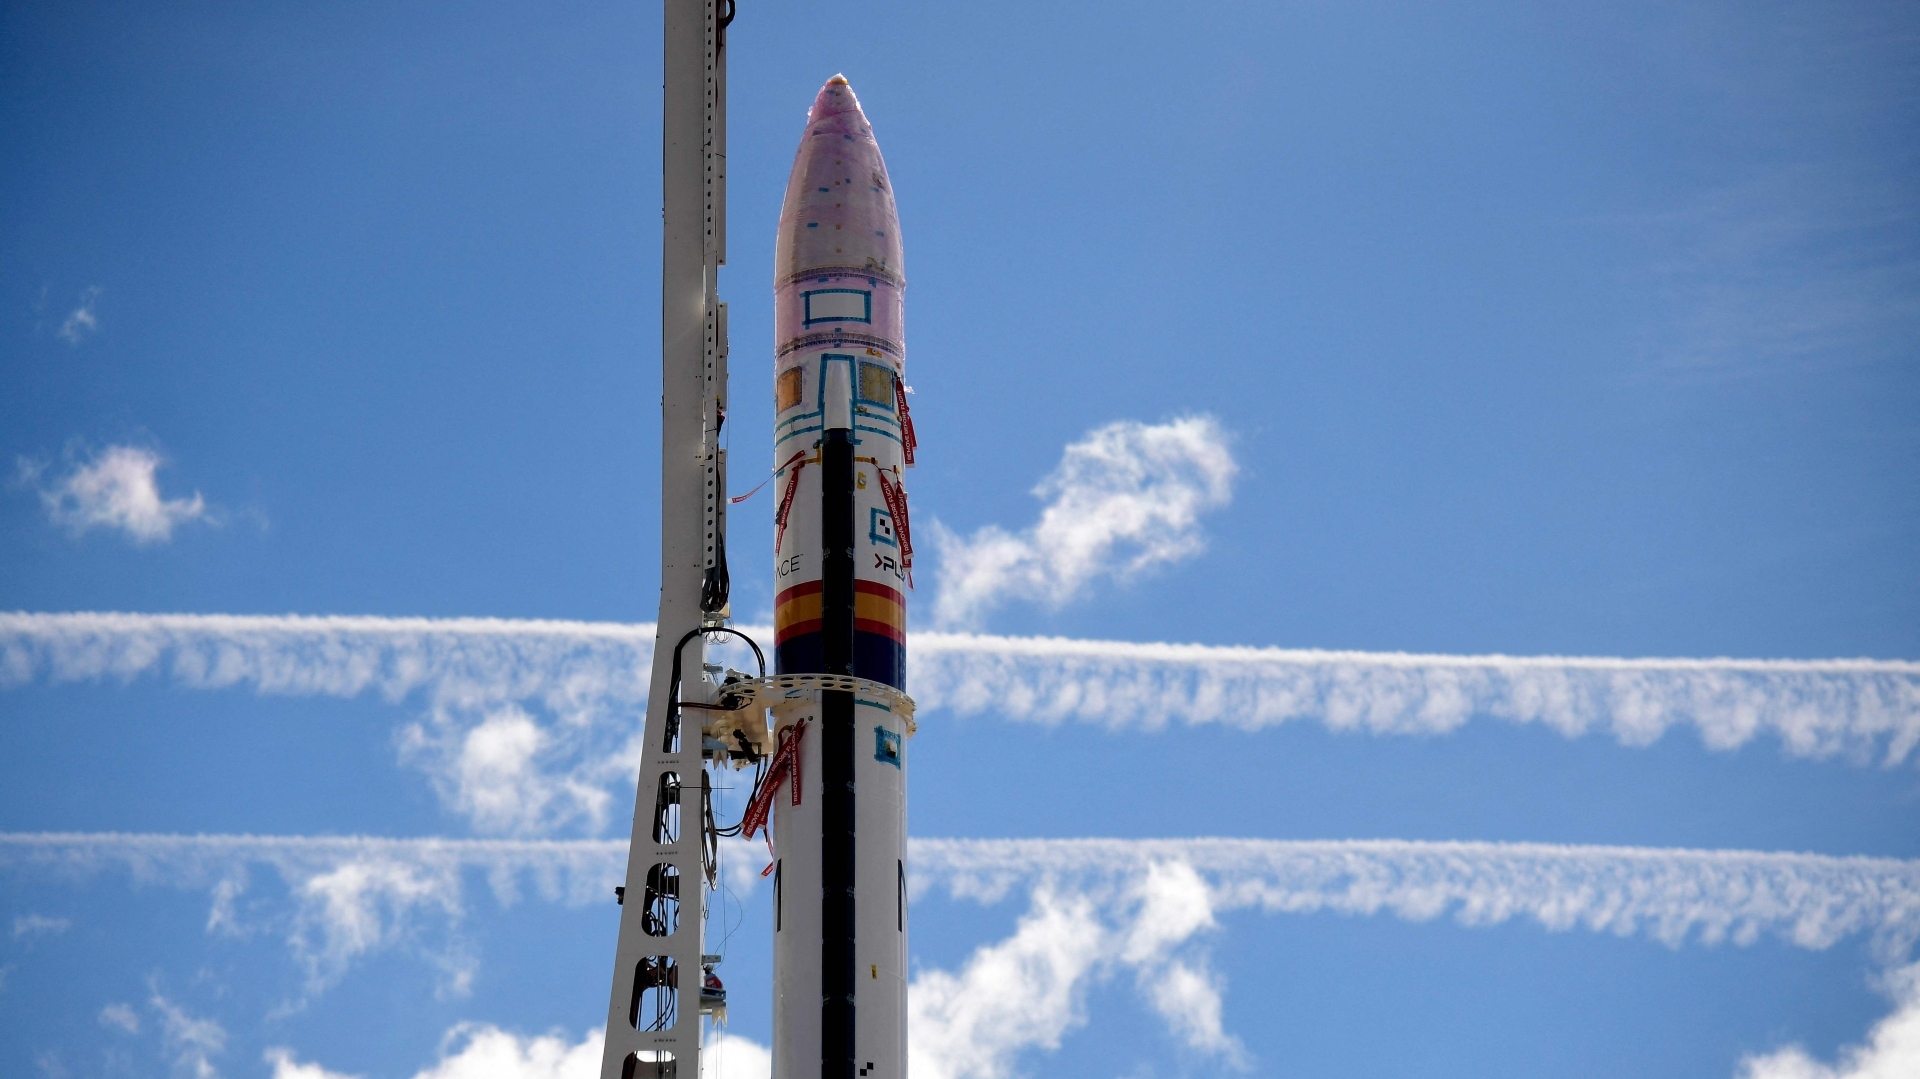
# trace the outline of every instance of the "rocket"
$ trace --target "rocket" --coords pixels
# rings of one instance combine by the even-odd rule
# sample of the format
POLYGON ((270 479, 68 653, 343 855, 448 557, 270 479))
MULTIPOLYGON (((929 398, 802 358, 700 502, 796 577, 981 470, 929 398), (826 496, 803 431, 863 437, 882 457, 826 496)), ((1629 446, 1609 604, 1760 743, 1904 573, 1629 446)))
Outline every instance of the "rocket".
POLYGON ((912 550, 904 477, 916 446, 904 383, 902 244, 893 189, 871 126, 845 77, 835 75, 818 91, 792 168, 779 221, 775 265, 775 583, 775 676, 806 676, 794 684, 847 686, 801 694, 771 707, 772 742, 784 760, 793 796, 773 797, 774 1075, 789 1079, 902 1079, 906 1071, 906 971, 905 771, 912 702, 905 700, 907 594, 911 591, 912 550))
POLYGON ((726 41, 734 5, 702 0, 665 0, 663 116, 661 590, 625 880, 614 892, 621 909, 599 1079, 690 1079, 704 1073, 702 1039, 727 1016, 726 991, 715 968, 726 956, 706 951, 710 892, 719 887, 721 837, 770 835, 775 968, 773 1074, 784 1079, 898 1079, 906 1074, 906 962, 905 769, 915 703, 905 694, 906 602, 913 558, 903 469, 915 460, 904 373, 901 240, 891 184, 872 129, 844 77, 831 78, 816 95, 788 183, 775 252, 776 669, 768 674, 764 649, 731 621, 725 536, 730 500, 722 432, 728 398, 728 306, 719 299, 718 270, 726 261, 726 41), (712 812, 715 773, 749 768, 755 777, 742 819, 722 828, 712 812), (731 637, 751 647, 758 670, 751 675, 706 662, 710 645, 731 637))

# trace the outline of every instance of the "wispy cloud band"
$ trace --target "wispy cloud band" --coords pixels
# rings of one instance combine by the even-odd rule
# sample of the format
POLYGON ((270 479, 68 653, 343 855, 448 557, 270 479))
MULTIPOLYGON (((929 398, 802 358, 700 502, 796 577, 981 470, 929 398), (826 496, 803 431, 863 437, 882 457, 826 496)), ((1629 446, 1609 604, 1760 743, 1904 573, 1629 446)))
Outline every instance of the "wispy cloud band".
MULTIPOLYGON (((1920 663, 1900 660, 1767 660, 1433 655, 1013 637, 960 633, 915 633, 910 638, 910 688, 923 708, 1049 724, 1084 722, 1118 730, 1215 723, 1248 731, 1303 720, 1341 731, 1428 735, 1450 732, 1476 716, 1545 725, 1567 736, 1606 732, 1626 746, 1652 743, 1674 727, 1692 727, 1711 748, 1731 749, 1770 733, 1795 755, 1906 762, 1920 743, 1920 663)), ((267 694, 426 696, 430 718, 413 731, 413 741, 453 788, 475 727, 517 722, 507 706, 533 707, 548 721, 525 740, 534 767, 561 772, 577 787, 628 777, 631 734, 644 705, 655 630, 651 624, 462 619, 80 613, 0 613, 0 685, 158 676, 201 689, 247 686, 267 694)), ((478 768, 467 753, 468 785, 515 770, 478 768)), ((542 818, 535 792, 503 812, 542 818)), ((546 794, 568 805, 581 794, 546 794)))
POLYGON ((391 702, 423 698, 427 711, 398 732, 403 757, 424 770, 444 801, 488 832, 540 834, 574 824, 595 832, 605 825, 615 789, 632 784, 655 632, 652 626, 527 620, 293 616, 86 613, 0 613, 0 686, 158 677, 199 689, 249 688, 267 695, 354 697, 374 693, 391 702))
POLYGON ((1604 731, 1626 745, 1648 745, 1676 726, 1693 726, 1711 748, 1730 749, 1770 732, 1797 756, 1880 757, 1890 764, 1906 760, 1920 741, 1920 663, 1896 660, 1761 660, 1409 654, 925 633, 911 638, 911 688, 924 707, 946 707, 961 713, 988 712, 1045 723, 1090 722, 1114 728, 1156 729, 1171 724, 1217 723, 1250 731, 1296 720, 1316 720, 1333 729, 1385 734, 1441 734, 1478 716, 1546 725, 1569 737, 1604 731))
POLYGON ((395 948, 414 950, 441 970, 443 991, 462 995, 474 975, 474 959, 456 933, 467 912, 469 874, 483 877, 498 903, 507 906, 530 894, 548 901, 579 905, 592 900, 609 901, 620 878, 626 845, 602 841, 538 841, 471 839, 93 833, 0 833, 0 874, 86 883, 106 873, 125 873, 135 886, 207 891, 210 897, 208 932, 250 932, 265 926, 282 933, 312 995, 335 983, 363 956, 395 948), (272 872, 285 892, 285 903, 258 895, 254 879, 260 870, 272 872))
POLYGON ((1849 936, 1866 933, 1891 954, 1905 954, 1920 937, 1920 861, 1855 856, 1520 843, 1199 838, 1181 839, 915 840, 912 847, 914 886, 989 901, 1041 881, 1093 893, 1167 863, 1191 867, 1206 883, 1216 910, 1255 909, 1273 913, 1389 914, 1417 922, 1450 915, 1463 925, 1482 926, 1527 918, 1550 930, 1582 929, 1624 936, 1645 935, 1673 946, 1689 941, 1748 944, 1770 933, 1801 947, 1823 949, 1849 936))
MULTIPOLYGON (((1283 840, 1204 837, 1187 839, 911 839, 909 851, 912 891, 992 903, 1042 885, 1098 897, 1149 875, 1154 866, 1187 866, 1204 882, 1217 910, 1256 909, 1273 913, 1389 914, 1418 922, 1448 915, 1471 927, 1528 918, 1546 928, 1648 936, 1665 943, 1748 943, 1770 933, 1799 946, 1820 950, 1850 935, 1867 934, 1897 953, 1920 941, 1920 860, 1793 853, 1514 843, 1383 840, 1283 840)), ((624 874, 625 841, 68 833, 0 833, 0 871, 81 878, 119 869, 141 884, 216 890, 252 867, 271 867, 296 891, 347 866, 392 865, 430 884, 447 910, 461 909, 464 873, 479 873, 502 903, 530 895, 571 905, 607 901, 624 874)), ((761 859, 748 845, 727 845, 741 865, 739 887, 750 890, 761 859)))
POLYGON ((236 834, 84 833, 46 832, 38 833, 0 833, 0 871, 42 874, 79 881, 107 871, 127 872, 135 884, 189 889, 214 888, 250 867, 269 867, 294 884, 335 871, 345 864, 401 863, 458 891, 458 875, 472 870, 483 874, 497 898, 513 903, 527 890, 545 900, 576 904, 609 899, 622 874, 627 842, 612 840, 531 840, 476 838, 336 836, 271 836, 236 834))
MULTIPOLYGON (((1746 944, 1770 935, 1804 948, 1823 949, 1847 937, 1866 936, 1888 963, 1905 961, 1920 933, 1920 861, 1804 854, 1469 842, 1194 839, 916 839, 909 842, 910 887, 920 899, 938 891, 958 900, 993 903, 1018 893, 1028 904, 1011 937, 980 946, 957 970, 922 970, 909 994, 913 1070, 929 1079, 1007 1079, 1022 1053, 1054 1046, 1084 1019, 1087 990, 1120 974, 1131 975, 1146 1003, 1189 1050, 1232 1067, 1248 1061, 1242 1042, 1223 1025, 1225 980, 1210 968, 1204 941, 1232 911, 1439 919, 1477 927, 1528 919, 1546 929, 1649 937, 1676 947, 1688 942, 1746 944)), ((503 904, 528 893, 570 905, 607 901, 624 868, 625 844, 612 841, 0 833, 0 875, 51 875, 76 881, 119 870, 146 884, 210 891, 209 932, 272 920, 257 902, 243 906, 251 869, 270 868, 285 884, 296 911, 286 919, 289 947, 307 972, 309 995, 339 979, 357 958, 385 948, 410 948, 443 968, 444 986, 458 992, 474 974, 474 959, 452 932, 466 911, 469 877, 480 876, 503 904)), ((728 876, 742 898, 756 886, 760 852, 727 842, 728 876)))
POLYGON ((654 633, 654 625, 480 618, 431 619, 348 616, 0 612, 0 686, 17 686, 42 677, 58 683, 162 675, 189 687, 213 689, 246 686, 268 694, 352 697, 372 691, 393 702, 424 690, 433 701, 451 704, 537 699, 558 713, 603 700, 644 701, 654 633))

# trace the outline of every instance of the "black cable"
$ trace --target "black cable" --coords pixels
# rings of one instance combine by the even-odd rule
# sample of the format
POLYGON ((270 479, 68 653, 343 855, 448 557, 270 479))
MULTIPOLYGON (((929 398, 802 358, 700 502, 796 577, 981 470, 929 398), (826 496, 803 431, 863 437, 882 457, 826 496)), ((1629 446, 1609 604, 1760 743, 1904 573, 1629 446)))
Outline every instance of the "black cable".
POLYGON ((727 562, 724 515, 717 517, 715 540, 715 564, 706 570, 703 578, 701 598, 701 610, 707 614, 715 614, 727 606, 730 596, 730 576, 727 562))
POLYGON ((749 636, 738 630, 727 627, 708 627, 704 626, 688 631, 674 647, 671 669, 670 692, 666 721, 666 729, 662 747, 663 752, 672 752, 679 735, 681 706, 680 701, 684 646, 696 637, 705 634, 722 634, 736 636, 745 641, 754 652, 761 679, 766 677, 766 660, 760 646, 749 636))
MULTIPOLYGON (((746 802, 750 806, 759 795, 767 774, 767 757, 763 756, 755 762, 754 778, 746 802)), ((730 837, 739 835, 744 823, 744 819, 732 825, 723 828, 715 826, 715 835, 730 837)))
POLYGON ((717 883, 718 849, 718 831, 713 811, 712 791, 707 771, 703 768, 701 774, 703 865, 706 872, 708 887, 712 888, 717 883))
MULTIPOLYGON (((680 734, 681 712, 680 692, 683 679, 683 651, 686 644, 704 634, 733 635, 745 641, 755 654, 760 678, 766 677, 766 663, 763 651, 751 637, 734 628, 702 626, 689 631, 677 642, 673 650, 666 727, 662 748, 663 752, 674 753, 680 734)), ((720 833, 711 812, 711 790, 704 766, 701 772, 703 807, 701 820, 703 864, 711 884, 717 863, 717 838, 720 833)), ((656 830, 664 822, 656 821, 656 830)))

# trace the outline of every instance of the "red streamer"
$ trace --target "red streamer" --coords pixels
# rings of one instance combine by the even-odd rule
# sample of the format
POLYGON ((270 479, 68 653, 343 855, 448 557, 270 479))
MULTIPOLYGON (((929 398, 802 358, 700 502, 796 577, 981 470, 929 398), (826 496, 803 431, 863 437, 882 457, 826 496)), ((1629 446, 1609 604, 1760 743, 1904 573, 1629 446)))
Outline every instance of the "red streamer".
POLYGON ((905 387, 897 376, 894 380, 896 391, 897 408, 903 436, 902 440, 905 465, 912 466, 915 462, 915 452, 917 441, 907 402, 905 387))
POLYGON ((805 450, 796 453, 782 468, 791 468, 785 492, 776 513, 775 520, 777 526, 775 554, 778 557, 789 515, 797 489, 801 471, 805 463, 805 450))
POLYGON ((742 837, 749 839, 758 831, 765 830, 769 849, 772 849, 771 830, 768 825, 774 793, 782 781, 790 779, 792 805, 800 806, 802 797, 801 770, 799 747, 808 722, 803 718, 791 728, 773 755, 766 778, 747 808, 742 820, 742 837))
POLYGON ((908 575, 908 584, 912 587, 911 569, 913 548, 911 541, 907 499, 904 489, 890 480, 886 471, 876 468, 883 498, 893 519, 901 553, 901 565, 908 575))

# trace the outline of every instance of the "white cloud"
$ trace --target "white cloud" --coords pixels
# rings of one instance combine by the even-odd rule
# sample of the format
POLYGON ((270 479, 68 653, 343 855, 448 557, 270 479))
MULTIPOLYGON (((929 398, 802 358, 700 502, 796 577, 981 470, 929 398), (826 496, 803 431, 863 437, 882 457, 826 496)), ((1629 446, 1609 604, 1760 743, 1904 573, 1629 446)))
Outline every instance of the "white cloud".
MULTIPOLYGON (((598 1079, 604 1032, 593 1030, 576 1042, 560 1031, 525 1037, 486 1023, 463 1023, 449 1030, 442 1040, 439 1060, 416 1073, 413 1079, 598 1079)), ((717 1034, 702 1050, 702 1079, 771 1079, 771 1051, 752 1040, 724 1033, 717 1034)), ((299 1063, 289 1049, 270 1049, 265 1057, 274 1067, 271 1079, 356 1079, 310 1063, 299 1063)))
POLYGON ((83 461, 70 462, 71 468, 47 485, 40 484, 46 465, 23 458, 16 463, 19 482, 35 487, 52 523, 68 528, 76 537, 96 527, 121 530, 138 545, 169 541, 176 526, 196 520, 211 521, 204 498, 197 491, 189 498, 165 499, 159 491, 156 475, 163 461, 153 450, 135 446, 109 446, 83 461))
POLYGON ((1162 867, 1184 867, 1204 882, 1212 914, 1247 908, 1272 913, 1390 914, 1415 922, 1450 915, 1462 926, 1489 926, 1524 917, 1551 931, 1582 929, 1620 936, 1645 935, 1673 947, 1688 942, 1749 944, 1768 934, 1801 947, 1820 950, 1854 934, 1869 935, 1885 957, 1903 956, 1920 938, 1920 860, 1752 852, 1512 843, 1339 840, 1314 841, 1203 838, 1185 839, 911 840, 909 869, 914 890, 941 889, 958 898, 998 901, 1013 889, 1049 886, 1103 896, 1162 867))
POLYGON ((468 803, 467 807, 483 828, 491 824, 538 818, 547 793, 528 781, 537 775, 532 760, 549 739, 520 708, 509 706, 489 716, 481 725, 465 733, 456 760, 458 786, 468 803))
POLYGON ((1172 950, 1202 930, 1216 928, 1211 892, 1197 872, 1186 862, 1167 861, 1151 863, 1140 878, 1140 905, 1120 951, 1121 960, 1134 965, 1139 989, 1151 1005, 1190 1049, 1220 1055, 1232 1064, 1245 1064, 1244 1048, 1223 1028, 1220 980, 1206 969, 1205 962, 1172 956, 1172 950))
MULTIPOLYGON (((417 939, 416 919, 422 912, 436 916, 449 926, 459 923, 462 913, 458 866, 430 859, 399 859, 378 855, 363 855, 311 876, 293 886, 300 905, 291 938, 294 953, 307 971, 308 993, 316 993, 335 983, 358 957, 417 939)), ((473 975, 472 963, 455 948, 443 948, 431 953, 445 976, 441 990, 452 995, 465 995, 473 975)))
POLYGON ((263 1059, 273 1066, 270 1079, 359 1079, 359 1077, 331 1071, 317 1064, 297 1062, 290 1050, 283 1047, 269 1048, 263 1055, 263 1059))
MULTIPOLYGON (((1583 929, 1619 936, 1644 934, 1665 943, 1749 944, 1765 933, 1817 950, 1855 933, 1870 933, 1882 957, 1905 956, 1920 935, 1920 862, 1802 855, 1484 843, 1192 839, 1184 840, 915 840, 909 847, 914 890, 943 889, 955 897, 995 902, 1017 888, 1030 890, 1032 906, 1009 939, 978 949, 958 973, 925 972, 911 990, 913 1073, 923 1079, 998 1079, 1013 1074, 1020 1052, 1053 1048, 1083 1020, 1083 995, 1125 967, 1144 1000, 1189 1049, 1213 1055, 1229 1068, 1248 1065, 1243 1048, 1224 1025, 1223 987, 1192 943, 1223 912, 1390 914, 1417 922, 1450 915, 1462 926, 1489 926, 1525 917, 1552 931, 1583 929)), ((1896 1036, 1876 1031, 1873 1050, 1888 1057, 1896 1036)), ((1809 1072, 1804 1079, 1857 1079, 1855 1072, 1809 1072)), ((1748 1079, 1803 1079, 1798 1072, 1757 1073, 1748 1079)))
POLYGON ((162 676, 180 685, 205 689, 249 687, 268 695, 353 697, 374 692, 391 702, 424 696, 426 713, 402 728, 398 740, 402 758, 425 771, 449 806, 467 814, 485 831, 536 835, 573 827, 595 833, 606 824, 616 788, 629 791, 639 762, 639 716, 645 709, 654 626, 480 619, 98 614, 60 615, 0 614, 0 686, 20 685, 42 675, 55 682, 162 676))
POLYGON ((701 1066, 703 1079, 772 1079, 772 1053, 770 1048, 744 1037, 722 1032, 717 1035, 713 1042, 703 1048, 701 1066))
MULTIPOLYGON (((1769 735, 1798 757, 1906 762, 1920 742, 1920 662, 1863 660, 1650 659, 1426 655, 921 633, 909 636, 909 684, 924 714, 938 710, 1040 723, 1087 722, 1118 731, 1211 723, 1251 731, 1293 721, 1317 722, 1337 731, 1423 736, 1448 733, 1478 716, 1545 725, 1569 737, 1605 732, 1625 746, 1649 745, 1674 727, 1691 727, 1712 749, 1729 750, 1769 735)), ((654 625, 514 620, 0 612, 0 686, 158 676, 194 689, 251 688, 266 695, 380 696, 391 702, 424 698, 425 713, 405 724, 398 738, 401 757, 427 774, 445 803, 488 832, 527 835, 603 830, 631 788, 641 748, 636 717, 644 713, 655 631, 654 625)))
MULTIPOLYGON (((1644 934, 1664 943, 1748 944, 1767 934, 1816 950, 1853 935, 1868 935, 1893 956, 1920 940, 1920 860, 1805 854, 1540 844, 1381 840, 1141 839, 913 839, 909 841, 910 887, 991 902, 1050 881, 1063 894, 1089 894, 1136 906, 1160 895, 1163 911, 1115 944, 1136 958, 1209 928, 1220 911, 1256 909, 1274 913, 1390 914, 1416 921, 1450 914, 1463 925, 1480 927, 1525 917, 1552 931, 1582 929, 1622 936, 1644 934)), ((244 889, 250 868, 267 867, 284 882, 309 955, 353 958, 396 943, 395 918, 454 921, 465 908, 468 873, 484 878, 497 903, 514 904, 527 892, 566 905, 605 903, 624 876, 625 840, 390 839, 363 837, 186 836, 106 833, 0 833, 0 874, 82 880, 107 872, 127 872, 135 884, 215 891, 229 881, 244 889)), ((755 886, 762 859, 752 845, 733 839, 722 846, 733 888, 743 894, 755 886)))
POLYGON ((1740 1079, 1912 1079, 1920 1074, 1920 963, 1891 972, 1887 979, 1896 1003, 1895 1011, 1871 1030, 1865 1044, 1842 1049, 1839 1060, 1829 1066, 1816 1060, 1797 1044, 1765 1055, 1750 1056, 1741 1061, 1740 1079))
MULTIPOLYGON (((526 833, 544 831, 555 822, 576 819, 598 822, 606 820, 612 797, 602 784, 575 768, 562 771, 552 767, 556 733, 542 726, 524 709, 511 704, 487 711, 477 726, 458 724, 411 724, 402 734, 403 757, 422 760, 442 799, 469 817, 480 831, 496 833, 526 833)), ((623 775, 637 769, 638 755, 628 752, 619 758, 633 767, 621 769, 623 775)))
POLYGON ((1201 414, 1150 426, 1129 420, 1107 424, 1067 447, 1059 467, 1032 492, 1048 501, 1037 524, 1017 534, 989 525, 964 538, 934 523, 939 565, 935 620, 949 626, 970 626, 1009 598, 1032 598, 1056 607, 1078 597, 1096 578, 1128 579, 1148 569, 1193 556, 1205 547, 1198 520, 1202 513, 1227 505, 1236 471, 1228 435, 1215 419, 1201 414))
POLYGON ((208 688, 250 684, 263 693, 350 696, 372 691, 394 702, 420 691, 427 697, 427 715, 402 730, 402 755, 424 769, 450 804, 471 814, 487 830, 537 833, 575 824, 595 831, 604 824, 612 786, 628 784, 638 763, 638 735, 631 717, 643 710, 654 627, 478 619, 256 618, 95 615, 35 644, 33 655, 13 650, 18 639, 0 631, 0 681, 41 665, 57 680, 133 675, 167 667, 178 682, 208 688), (538 732, 529 737, 533 715, 507 707, 516 704, 539 710, 538 732))
POLYGON ((1247 1063, 1245 1052, 1238 1039, 1226 1033, 1223 1026, 1223 1004, 1220 979, 1205 969, 1177 960, 1169 960, 1157 968, 1141 968, 1136 975, 1139 989, 1172 1030, 1192 1049, 1221 1055, 1230 1065, 1245 1067, 1247 1063))
POLYGON ((464 1024, 449 1031, 442 1045, 442 1060, 416 1074, 415 1079, 597 1079, 603 1039, 601 1032, 591 1032, 576 1044, 557 1032, 524 1038, 486 1024, 464 1024))
POLYGON ((1711 749, 1732 750, 1763 734, 1774 735, 1794 756, 1903 762, 1920 742, 1920 662, 1832 660, 1651 659, 1426 655, 921 633, 909 637, 909 686, 923 710, 939 709, 1044 723, 1091 722, 1112 729, 1158 730, 1172 724, 1216 724, 1252 731, 1293 721, 1316 721, 1334 730, 1399 735, 1443 735, 1478 717, 1545 725, 1570 738, 1603 731, 1625 746, 1650 745, 1676 726, 1691 726, 1711 749))
POLYGON ((914 979, 909 992, 909 1072, 921 1079, 1002 1079, 1013 1074, 1018 1054, 1032 1049, 1057 1049, 1063 1036, 1085 1022, 1085 992, 1122 969, 1131 969, 1142 996, 1188 1049, 1216 1057, 1231 1068, 1245 1065, 1245 1051, 1222 1027, 1218 978, 1206 970, 1206 957, 1187 946, 1198 932, 1215 927, 1207 888, 1190 867, 1178 862, 1155 862, 1128 883, 1113 878, 1093 888, 1071 887, 1047 877, 1034 886, 1030 907, 1009 939, 976 949, 958 973, 927 970, 914 979))
POLYGON ((1887 240, 1912 228, 1906 178, 1875 174, 1850 163, 1799 161, 1748 176, 1671 211, 1615 219, 1647 244, 1652 292, 1646 305, 1643 348, 1668 374, 1719 377, 1837 364, 1853 367, 1901 359, 1920 324, 1920 264, 1904 244, 1887 240))
POLYGON ((138 1014, 133 1007, 126 1003, 116 1002, 103 1007, 98 1017, 101 1025, 130 1034, 138 1034, 141 1029, 141 1022, 138 1014))
MULTIPOLYGON (((1915 939, 1914 867, 1885 860, 1488 844, 1304 843, 1209 840, 1162 846, 1122 841, 916 841, 916 887, 942 879, 960 895, 1035 887, 1036 907, 1013 939, 985 948, 958 973, 925 972, 916 983, 916 1045, 930 1075, 999 1076, 1023 1049, 1054 1044, 1078 1022, 1080 993, 1124 967, 1175 1037, 1231 1066, 1243 1058, 1223 1022, 1222 986, 1188 945, 1218 910, 1329 911, 1426 919, 1449 913, 1468 926, 1528 917, 1549 928, 1745 943, 1770 932, 1809 948, 1868 932, 1891 954, 1915 939), (1102 906, 1092 933, 1122 957, 1110 963, 1083 961, 1080 937, 1056 934, 1061 912, 1091 899, 1059 880, 1040 890, 1040 868, 1063 873, 1087 856, 1104 865, 1180 867, 1206 881, 1207 903, 1171 907, 1203 921, 1124 921, 1125 907, 1102 906), (1013 1023, 994 1020, 1006 970, 1033 972, 1013 1023), (992 1029, 983 1053, 963 1059, 940 1051, 992 1029), (1157 954, 1149 929, 1171 941, 1157 954)), ((1600 729, 1629 745, 1648 744, 1676 724, 1692 724, 1711 747, 1733 748, 1769 731, 1797 755, 1907 760, 1920 736, 1920 664, 1892 661, 1769 661, 1427 656, 920 634, 912 642, 914 687, 924 706, 1042 722, 1093 721, 1117 729, 1214 722, 1247 729, 1311 718, 1338 730, 1440 734, 1476 715, 1547 724, 1570 737, 1600 729)), ((265 693, 426 695, 431 709, 402 739, 448 800, 491 830, 534 831, 605 816, 609 785, 631 782, 631 716, 642 709, 654 627, 468 620, 0 614, 0 680, 129 678, 153 672, 199 687, 250 685, 265 693), (614 718, 629 729, 627 742, 606 740, 614 718)), ((332 983, 362 954, 407 946, 442 964, 454 992, 473 967, 457 946, 419 949, 423 925, 458 923, 462 867, 482 868, 503 898, 529 878, 547 895, 600 903, 618 877, 623 844, 398 845, 378 840, 234 840, 277 868, 300 905, 290 943, 315 987, 332 983), (386 863, 419 857, 437 869, 386 863), (549 856, 568 866, 549 876, 549 856)), ((216 894, 214 926, 245 883, 213 860, 197 870, 216 894)), ((151 849, 130 860, 155 870, 151 849)))
POLYGON ((1084 1021, 1081 997, 1087 977, 1100 962, 1108 937, 1091 900, 1084 896, 1063 896, 1041 888, 1011 939, 977 949, 957 974, 932 970, 915 977, 909 991, 909 1073, 921 1079, 996 1079, 1009 1074, 1015 1053, 1028 1048, 1056 1048, 1063 1034, 1084 1021))
POLYGON ((12 933, 15 940, 30 939, 42 936, 62 934, 72 927, 71 919, 49 917, 37 914, 15 916, 12 933))
MULTIPOLYGON (((283 1006, 282 1011, 297 1009, 338 982, 360 961, 390 950, 414 956, 439 971, 442 996, 465 995, 479 964, 462 931, 473 878, 503 907, 529 894, 574 906, 612 902, 613 887, 624 879, 624 841, 397 840, 356 837, 190 836, 44 833, 36 835, 0 835, 0 873, 82 881, 110 872, 128 874, 133 884, 208 891, 210 903, 207 931, 249 935, 266 932, 282 936, 290 958, 304 975, 304 996, 283 1006), (255 878, 261 868, 281 887, 261 888, 255 878)), ((735 839, 724 847, 735 892, 751 892, 749 858, 735 856, 745 846, 735 839)))
MULTIPOLYGON (((958 899, 997 903, 1018 889, 1032 901, 1011 938, 979 948, 958 971, 920 971, 910 993, 914 1072, 926 1079, 994 1079, 1011 1074, 1020 1052, 1054 1046, 1082 1021, 1085 992, 1124 973, 1177 1041, 1232 1068, 1247 1060, 1224 1020, 1224 986, 1198 945, 1226 912, 1377 914, 1478 927, 1528 919, 1548 930, 1646 936, 1675 948, 1688 942, 1746 945, 1768 935, 1810 950, 1862 935, 1889 961, 1902 961, 1920 937, 1920 860, 1536 844, 1385 841, 1194 839, 909 840, 910 886, 917 897, 936 890, 958 899)), ((135 883, 206 889, 229 902, 254 867, 267 867, 287 883, 289 947, 319 985, 339 979, 356 959, 382 949, 407 948, 446 968, 464 955, 456 945, 437 950, 421 943, 461 919, 469 874, 485 877, 498 902, 515 902, 525 887, 554 903, 606 903, 624 874, 625 842, 146 835, 0 834, 0 874, 85 878, 114 869, 130 873, 135 883)), ((442 1063, 500 1059, 563 1060, 573 1048, 555 1035, 537 1056, 533 1040, 475 1026, 457 1029, 442 1063)), ((714 1059, 720 1079, 764 1077, 761 1048, 731 1039, 714 1059)), ((731 839, 724 850, 736 892, 754 888, 760 859, 750 845, 731 839)))
POLYGON ((228 1034, 217 1021, 197 1017, 163 995, 155 984, 151 989, 149 1006, 160 1016, 163 1048, 171 1058, 175 1074, 190 1076, 194 1079, 219 1079, 220 1072, 212 1065, 212 1059, 224 1052, 228 1034))
MULTIPOLYGON (((285 1004, 280 1012, 296 1010, 338 983, 356 964, 373 955, 395 951, 418 958, 439 972, 439 994, 456 998, 468 994, 480 962, 462 931, 472 894, 478 889, 505 908, 530 896, 575 907, 613 902, 614 888, 625 879, 626 840, 393 839, 361 837, 180 836, 145 834, 0 833, 0 874, 82 881, 111 872, 128 874, 134 884, 207 891, 210 900, 206 931, 246 936, 267 931, 282 936, 290 958, 304 975, 303 997, 285 1004), (263 868, 280 888, 261 888, 255 878, 263 868)), ((725 880, 737 897, 748 898, 763 882, 757 873, 765 860, 758 845, 727 837, 718 846, 725 880)))
POLYGON ((57 332, 59 337, 74 346, 98 330, 98 320, 95 307, 101 291, 98 287, 91 287, 83 293, 80 303, 66 318, 57 332))

